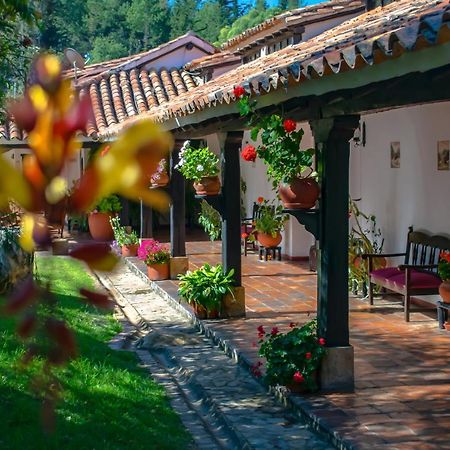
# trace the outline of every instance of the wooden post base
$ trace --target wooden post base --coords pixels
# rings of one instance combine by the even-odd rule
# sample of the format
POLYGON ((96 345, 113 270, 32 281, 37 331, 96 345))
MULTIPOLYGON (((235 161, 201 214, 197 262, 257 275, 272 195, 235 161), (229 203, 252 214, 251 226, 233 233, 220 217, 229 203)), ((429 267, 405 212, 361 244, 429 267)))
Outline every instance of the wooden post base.
POLYGON ((224 297, 221 317, 226 318, 245 317, 245 288, 241 286, 233 288, 234 293, 234 297, 230 294, 228 294, 224 297))
POLYGON ((68 253, 69 246, 68 239, 62 238, 56 238, 58 239, 53 239, 52 244, 52 254, 55 255, 67 255, 68 253))
POLYGON ((342 347, 331 347, 327 348, 327 353, 321 362, 320 373, 320 382, 321 390, 325 392, 352 392, 354 389, 354 350, 352 346, 344 346, 342 347))
POLYGON ((180 256, 178 257, 171 257, 170 260, 170 279, 175 280, 177 279, 178 275, 183 274, 185 274, 188 270, 189 266, 188 257, 186 256, 180 256))

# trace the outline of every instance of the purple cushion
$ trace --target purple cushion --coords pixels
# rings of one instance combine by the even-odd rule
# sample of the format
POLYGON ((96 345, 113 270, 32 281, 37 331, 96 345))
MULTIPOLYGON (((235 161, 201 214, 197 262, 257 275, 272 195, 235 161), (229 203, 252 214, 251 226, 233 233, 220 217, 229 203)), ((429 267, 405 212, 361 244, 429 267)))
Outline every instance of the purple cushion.
MULTIPOLYGON (((410 287, 417 289, 438 289, 438 288, 442 281, 438 276, 430 273, 426 273, 412 270, 410 277, 410 287)), ((398 288, 403 288, 405 285, 405 274, 406 273, 402 272, 398 274, 388 278, 388 284, 389 284, 398 288)))
POLYGON ((385 280, 403 273, 396 267, 388 267, 386 268, 378 269, 371 272, 370 274, 372 278, 381 280, 385 280))

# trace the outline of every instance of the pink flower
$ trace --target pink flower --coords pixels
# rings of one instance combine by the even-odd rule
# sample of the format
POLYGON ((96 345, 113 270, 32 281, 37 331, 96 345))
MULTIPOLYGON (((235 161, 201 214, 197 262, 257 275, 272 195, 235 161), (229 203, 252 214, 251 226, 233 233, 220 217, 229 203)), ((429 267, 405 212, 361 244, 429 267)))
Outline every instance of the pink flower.
POLYGON ((310 360, 312 356, 311 352, 307 352, 305 355, 305 358, 309 360, 309 358, 310 360))
POLYGON ((237 99, 238 97, 238 99, 245 95, 245 89, 241 86, 236 86, 233 91, 234 94, 237 99))
POLYGON ((319 344, 323 346, 323 344, 324 346, 326 342, 324 338, 319 338, 318 343, 319 341, 319 344))
POLYGON ((298 371, 294 373, 293 377, 293 381, 296 383, 300 383, 304 382, 304 378, 302 374, 298 371))
POLYGON ((288 133, 295 131, 297 125, 295 121, 291 119, 286 119, 283 123, 284 130, 288 133))
POLYGON ((264 334, 265 332, 264 327, 261 325, 257 327, 257 331, 260 333, 264 334))
POLYGON ((271 335, 274 336, 276 336, 279 332, 279 331, 278 327, 273 327, 271 331, 271 335))

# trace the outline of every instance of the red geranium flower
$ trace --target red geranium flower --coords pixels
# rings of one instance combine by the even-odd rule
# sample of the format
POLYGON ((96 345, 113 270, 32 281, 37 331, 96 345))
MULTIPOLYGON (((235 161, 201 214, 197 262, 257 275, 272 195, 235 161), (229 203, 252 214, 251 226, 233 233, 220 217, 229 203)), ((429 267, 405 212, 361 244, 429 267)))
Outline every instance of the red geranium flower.
POLYGON ((271 331, 271 335, 274 336, 276 336, 279 332, 279 331, 278 327, 273 327, 271 331))
POLYGON ((241 154, 242 158, 246 161, 253 162, 256 160, 257 155, 255 147, 249 144, 250 145, 245 146, 242 151, 241 154))
POLYGON ((325 345, 325 339, 323 338, 319 338, 319 339, 318 341, 320 345, 325 345))
POLYGON ((297 125, 295 121, 291 119, 286 119, 283 123, 284 130, 288 133, 290 133, 296 130, 297 125))
POLYGON ((257 329, 258 333, 263 334, 265 333, 264 327, 261 325, 257 327, 257 329))
POLYGON ((304 382, 304 378, 302 374, 298 371, 294 373, 293 377, 293 381, 296 383, 300 383, 304 382))
POLYGON ((307 359, 311 359, 312 355, 311 352, 307 352, 305 355, 306 360, 307 359))
POLYGON ((238 97, 238 99, 245 95, 245 89, 241 86, 236 86, 233 91, 234 94, 237 99, 238 97))
POLYGON ((260 196, 260 197, 257 198, 257 202, 260 204, 264 202, 264 198, 260 196))
POLYGON ((445 261, 450 262, 450 251, 442 251, 440 254, 440 259, 445 261))
POLYGON ((249 233, 242 233, 241 236, 242 239, 247 239, 249 235, 247 234, 249 233))

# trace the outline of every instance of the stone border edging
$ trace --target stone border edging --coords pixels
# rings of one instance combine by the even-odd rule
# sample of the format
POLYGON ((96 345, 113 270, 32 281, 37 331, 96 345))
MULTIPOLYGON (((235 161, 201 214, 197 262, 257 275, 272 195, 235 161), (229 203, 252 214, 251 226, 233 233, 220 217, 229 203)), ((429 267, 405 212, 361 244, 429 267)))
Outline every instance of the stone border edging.
POLYGON ((158 283, 151 280, 136 266, 131 258, 122 258, 129 268, 146 283, 175 309, 182 314, 207 337, 209 338, 224 351, 224 353, 235 361, 242 367, 246 369, 262 386, 280 402, 285 406, 291 409, 297 414, 316 431, 328 438, 332 444, 336 446, 339 450, 357 450, 357 447, 345 441, 343 437, 338 432, 334 430, 319 417, 315 415, 309 402, 302 398, 296 397, 295 399, 282 388, 268 387, 252 374, 252 364, 242 353, 208 325, 208 323, 197 318, 194 314, 184 307, 182 303, 164 290, 158 283))

